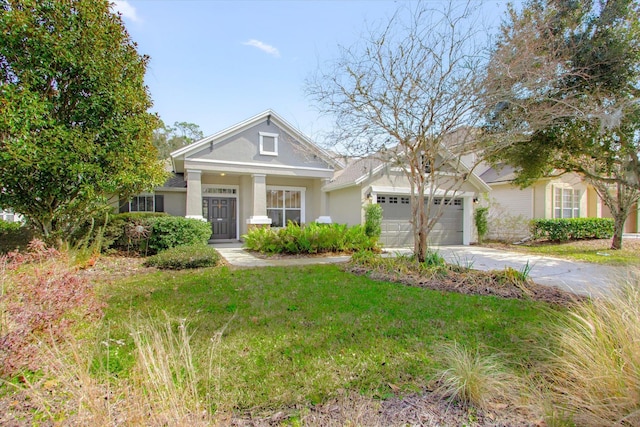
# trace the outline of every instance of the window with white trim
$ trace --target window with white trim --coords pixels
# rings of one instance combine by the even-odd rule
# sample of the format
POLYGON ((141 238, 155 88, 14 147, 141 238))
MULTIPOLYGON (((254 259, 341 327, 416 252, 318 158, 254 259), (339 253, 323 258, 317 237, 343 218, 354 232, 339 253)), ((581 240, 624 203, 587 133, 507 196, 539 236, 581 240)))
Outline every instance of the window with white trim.
POLYGON ((154 195, 143 194, 132 197, 129 203, 129 212, 155 212, 155 199, 154 195))
POLYGON ((554 187, 554 218, 576 218, 580 217, 580 190, 566 188, 554 187))
POLYGON ((271 227, 285 227, 288 222, 291 221, 297 224, 301 223, 303 195, 301 190, 267 189, 267 216, 272 219, 271 227))
POLYGON ((278 156, 278 134, 262 132, 260 132, 260 143, 259 141, 260 149, 260 154, 263 155, 278 156))
POLYGON ((13 222, 17 220, 13 210, 9 209, 4 209, 0 208, 0 219, 4 221, 11 222, 13 222))

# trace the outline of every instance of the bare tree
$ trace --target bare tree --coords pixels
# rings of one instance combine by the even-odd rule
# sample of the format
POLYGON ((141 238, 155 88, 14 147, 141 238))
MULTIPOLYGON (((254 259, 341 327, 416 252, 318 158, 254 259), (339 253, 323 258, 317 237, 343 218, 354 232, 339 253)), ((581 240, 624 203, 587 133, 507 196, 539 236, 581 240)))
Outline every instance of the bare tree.
POLYGON ((307 92, 317 104, 320 111, 336 117, 336 129, 331 138, 352 156, 374 156, 403 172, 410 185, 415 256, 422 261, 427 253, 427 237, 443 212, 446 202, 437 205, 424 202, 437 195, 445 201, 456 194, 469 177, 474 164, 464 165, 461 158, 474 150, 477 133, 474 129, 483 116, 480 110, 480 95, 487 50, 481 41, 487 39, 481 25, 477 6, 452 2, 437 10, 424 3, 419 3, 412 9, 399 9, 386 25, 369 31, 357 45, 341 48, 338 59, 307 82, 307 92))

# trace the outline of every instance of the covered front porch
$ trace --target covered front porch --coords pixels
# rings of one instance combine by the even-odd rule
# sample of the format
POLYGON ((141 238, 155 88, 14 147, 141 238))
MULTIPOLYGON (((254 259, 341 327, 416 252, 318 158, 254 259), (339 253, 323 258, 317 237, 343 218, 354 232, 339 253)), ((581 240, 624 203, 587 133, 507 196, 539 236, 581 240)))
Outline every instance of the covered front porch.
POLYGON ((184 172, 187 183, 186 208, 186 217, 206 220, 212 224, 212 241, 222 241, 239 240, 252 226, 284 227, 289 220, 297 223, 320 222, 330 222, 327 201, 327 194, 321 190, 329 179, 322 177, 307 177, 285 176, 263 173, 244 174, 197 169, 188 169, 184 172))

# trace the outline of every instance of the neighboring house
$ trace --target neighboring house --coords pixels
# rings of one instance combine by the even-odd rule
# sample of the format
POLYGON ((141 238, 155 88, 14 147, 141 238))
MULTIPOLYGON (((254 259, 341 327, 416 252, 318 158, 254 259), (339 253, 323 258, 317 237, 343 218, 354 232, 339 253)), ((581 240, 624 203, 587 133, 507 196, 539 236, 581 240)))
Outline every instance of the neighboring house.
MULTIPOLYGON (((486 167, 479 177, 491 187, 489 198, 489 232, 487 237, 512 240, 528 236, 528 221, 532 219, 545 218, 610 217, 610 212, 592 187, 586 184, 577 174, 569 173, 556 178, 545 178, 537 181, 532 185, 523 189, 513 183, 516 176, 513 168, 507 165, 498 167, 486 167)), ((638 213, 636 208, 629 217, 625 225, 625 232, 638 232, 638 213)))
MULTIPOLYGON (((392 247, 412 246, 413 236, 411 223, 410 184, 403 171, 374 157, 368 157, 351 162, 344 170, 336 172, 335 177, 323 190, 329 194, 329 202, 331 217, 336 223, 359 224, 364 222, 362 206, 366 203, 376 203, 382 205, 383 213, 381 241, 385 246, 392 247)), ((477 199, 479 194, 487 192, 491 189, 476 175, 462 165, 450 167, 465 168, 458 175, 468 175, 465 183, 453 184, 448 188, 437 188, 435 194, 428 198, 427 203, 433 203, 432 212, 439 212, 442 208, 442 214, 429 235, 429 244, 444 245, 470 244, 475 238, 475 229, 473 221, 473 201, 477 199)))
POLYGON ((0 220, 2 220, 8 222, 21 222, 23 217, 19 214, 13 212, 13 210, 7 208, 7 209, 0 208, 0 220))

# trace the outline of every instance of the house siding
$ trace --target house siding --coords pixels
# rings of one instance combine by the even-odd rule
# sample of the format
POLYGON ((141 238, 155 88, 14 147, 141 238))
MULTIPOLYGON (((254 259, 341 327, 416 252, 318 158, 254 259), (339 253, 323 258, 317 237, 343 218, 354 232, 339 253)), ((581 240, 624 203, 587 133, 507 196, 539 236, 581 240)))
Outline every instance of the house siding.
POLYGON ((354 186, 343 189, 331 191, 329 198, 329 211, 333 222, 336 223, 346 224, 350 226, 358 225, 363 223, 363 205, 365 201, 365 197, 362 193, 362 189, 358 186, 354 186))

